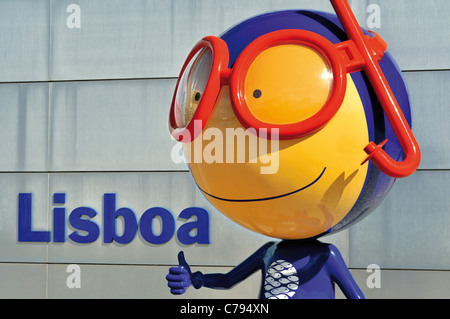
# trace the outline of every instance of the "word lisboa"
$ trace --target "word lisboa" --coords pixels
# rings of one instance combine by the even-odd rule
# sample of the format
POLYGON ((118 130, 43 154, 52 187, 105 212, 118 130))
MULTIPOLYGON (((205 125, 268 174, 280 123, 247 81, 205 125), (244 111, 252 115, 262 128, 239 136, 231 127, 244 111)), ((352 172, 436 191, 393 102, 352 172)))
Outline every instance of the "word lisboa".
MULTIPOLYGON (((116 194, 103 194, 103 243, 109 243, 116 242, 120 244, 127 244, 133 241, 139 230, 141 236, 147 243, 158 245, 166 243, 176 234, 178 241, 188 246, 195 243, 204 244, 210 244, 209 231, 209 214, 205 209, 197 207, 191 207, 184 209, 178 216, 178 220, 187 221, 176 230, 175 218, 169 210, 161 207, 153 207, 146 210, 142 215, 139 220, 133 210, 126 207, 116 209, 116 194), (117 231, 117 219, 121 219, 123 226, 120 235, 117 231), (155 232, 155 220, 159 220, 162 230, 155 232), (190 221, 191 217, 195 219, 190 221)), ((18 197, 18 242, 50 242, 53 236, 53 242, 64 243, 67 238, 76 243, 85 244, 95 242, 100 237, 100 226, 92 219, 97 215, 97 211, 89 207, 76 207, 69 215, 67 225, 66 208, 61 204, 65 204, 66 193, 53 193, 53 202, 57 207, 53 207, 53 231, 33 230, 32 222, 33 218, 32 193, 20 193, 18 197), (75 230, 66 237, 66 230, 68 225, 75 230)))
MULTIPOLYGON (((245 130, 242 128, 225 128, 225 136, 223 131, 218 128, 212 127, 202 130, 202 120, 194 120, 194 136, 196 136, 190 147, 185 148, 183 153, 183 148, 182 143, 178 143, 173 146, 171 153, 172 161, 177 164, 184 162, 189 163, 247 163, 260 165, 260 174, 274 174, 278 171, 279 165, 279 141, 278 136, 279 130, 276 128, 270 130, 271 139, 268 139, 267 129, 259 129, 258 134, 256 128, 249 128, 245 130), (207 142, 206 146, 203 142, 207 142)), ((181 142, 191 140, 190 132, 186 130, 182 136, 181 142)))

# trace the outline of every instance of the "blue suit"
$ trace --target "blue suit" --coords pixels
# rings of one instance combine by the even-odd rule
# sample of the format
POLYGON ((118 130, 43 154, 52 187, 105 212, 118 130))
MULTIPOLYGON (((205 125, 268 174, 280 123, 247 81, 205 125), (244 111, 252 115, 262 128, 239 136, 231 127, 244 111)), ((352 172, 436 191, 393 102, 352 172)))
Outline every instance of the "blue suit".
POLYGON ((261 271, 262 281, 259 295, 260 299, 335 299, 334 283, 338 285, 346 297, 350 299, 364 299, 363 294, 350 273, 340 253, 334 245, 322 243, 316 240, 302 240, 296 241, 286 240, 279 242, 270 242, 263 246, 248 258, 229 272, 225 274, 204 274, 200 272, 191 273, 190 269, 184 258, 183 252, 179 254, 179 266, 171 268, 166 278, 173 294, 183 294, 191 284, 198 289, 202 287, 228 289, 245 279, 257 271, 261 271))

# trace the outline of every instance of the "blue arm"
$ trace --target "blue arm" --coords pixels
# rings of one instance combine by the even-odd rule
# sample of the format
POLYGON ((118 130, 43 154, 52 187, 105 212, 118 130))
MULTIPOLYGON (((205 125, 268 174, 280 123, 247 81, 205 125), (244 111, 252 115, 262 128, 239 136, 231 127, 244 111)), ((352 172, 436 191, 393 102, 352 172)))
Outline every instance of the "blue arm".
POLYGON ((336 283, 340 288, 344 294, 348 299, 366 299, 363 293, 357 284, 347 267, 338 249, 333 245, 329 245, 330 251, 330 256, 328 260, 328 267, 332 281, 336 283))
POLYGON ((244 261, 229 272, 225 274, 204 274, 198 271, 199 272, 192 273, 189 266, 185 260, 183 252, 180 252, 178 256, 179 266, 170 268, 169 273, 166 278, 173 294, 181 294, 185 292, 188 287, 192 285, 197 289, 204 287, 219 289, 228 289, 245 279, 256 271, 264 267, 264 259, 267 249, 273 245, 273 243, 268 243, 262 247, 244 261))
POLYGON ((203 275, 203 286, 210 288, 216 288, 228 289, 235 285, 248 277, 256 271, 262 269, 264 266, 264 259, 267 249, 274 244, 272 243, 267 243, 259 249, 253 254, 240 264, 234 268, 226 274, 209 274, 203 275))

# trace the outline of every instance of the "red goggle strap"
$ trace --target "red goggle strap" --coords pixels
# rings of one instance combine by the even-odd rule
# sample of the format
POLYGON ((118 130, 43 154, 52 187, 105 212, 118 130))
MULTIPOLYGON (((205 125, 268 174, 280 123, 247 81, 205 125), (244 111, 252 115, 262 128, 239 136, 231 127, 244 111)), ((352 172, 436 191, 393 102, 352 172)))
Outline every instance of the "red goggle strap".
POLYGON ((364 150, 368 154, 368 158, 384 173, 392 177, 405 177, 415 172, 419 165, 421 156, 419 145, 416 140, 378 63, 387 47, 386 43, 377 34, 372 38, 364 35, 361 28, 351 10, 350 6, 346 0, 330 0, 350 40, 345 42, 338 48, 348 50, 351 52, 359 51, 359 57, 351 56, 347 65, 349 71, 363 70, 369 79, 387 117, 400 143, 405 155, 404 161, 399 162, 393 159, 382 149, 382 145, 378 146, 373 142, 369 143, 364 150), (355 46, 357 50, 353 50, 355 46))

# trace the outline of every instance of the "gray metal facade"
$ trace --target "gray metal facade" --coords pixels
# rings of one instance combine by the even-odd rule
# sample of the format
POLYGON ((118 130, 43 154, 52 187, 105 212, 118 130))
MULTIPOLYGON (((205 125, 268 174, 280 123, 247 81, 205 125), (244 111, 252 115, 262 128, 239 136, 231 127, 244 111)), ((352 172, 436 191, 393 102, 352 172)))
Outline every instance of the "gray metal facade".
MULTIPOLYGON (((225 272, 242 261, 269 239, 246 230, 228 220, 213 208, 197 190, 185 166, 172 162, 170 155, 173 144, 167 126, 168 110, 179 69, 192 46, 205 35, 218 35, 236 23, 263 12, 286 9, 315 9, 333 12, 327 0, 248 0, 0 0, 0 201, 0 298, 172 298, 164 278, 169 267, 177 263, 177 251, 184 250, 188 262, 204 272, 225 272), (139 216, 150 207, 161 206, 172 211, 178 227, 184 222, 176 218, 183 209, 192 206, 204 207, 210 215, 210 245, 183 245, 174 237, 164 245, 151 245, 138 236, 128 245, 102 243, 101 237, 91 244, 63 243, 18 243, 18 193, 33 193, 33 227, 38 230, 52 230, 53 193, 66 193, 66 209, 68 213, 77 207, 88 206, 100 213, 94 219, 100 225, 104 193, 117 193, 117 207, 129 207, 139 216), (66 284, 68 264, 79 264, 81 271, 81 288, 69 289, 66 284), (69 28, 67 20, 73 12, 67 9, 72 3, 80 7, 80 27, 69 28)), ((390 51, 403 71, 411 94, 414 131, 422 150, 423 158, 419 170, 412 176, 398 181, 382 205, 366 219, 347 230, 324 239, 339 248, 367 298, 450 298, 450 105, 450 21, 450 2, 446 0, 423 1, 417 0, 349 0, 362 26, 367 28, 368 4, 377 4, 381 10, 381 24, 375 29, 390 45, 390 51), (370 289, 366 284, 369 273, 365 270, 371 263, 381 266, 381 287, 370 289)), ((260 276, 256 274, 230 291, 190 290, 182 298, 257 298, 260 276)))

